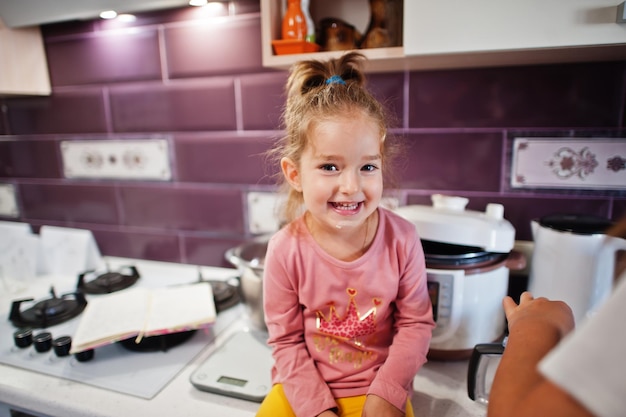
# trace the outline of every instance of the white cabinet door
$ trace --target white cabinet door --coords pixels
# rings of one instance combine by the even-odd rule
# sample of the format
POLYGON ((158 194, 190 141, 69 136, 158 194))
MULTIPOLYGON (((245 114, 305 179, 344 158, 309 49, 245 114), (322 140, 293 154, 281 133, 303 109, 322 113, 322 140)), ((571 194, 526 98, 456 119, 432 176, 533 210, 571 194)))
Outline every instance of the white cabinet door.
POLYGON ((512 51, 595 46, 626 45, 626 24, 617 22, 617 9, 622 0, 404 0, 404 50, 406 55, 454 54, 472 52, 512 51))
POLYGON ((14 29, 6 27, 0 19, 0 96, 25 95, 49 95, 51 90, 46 57, 41 34, 38 26, 14 29))

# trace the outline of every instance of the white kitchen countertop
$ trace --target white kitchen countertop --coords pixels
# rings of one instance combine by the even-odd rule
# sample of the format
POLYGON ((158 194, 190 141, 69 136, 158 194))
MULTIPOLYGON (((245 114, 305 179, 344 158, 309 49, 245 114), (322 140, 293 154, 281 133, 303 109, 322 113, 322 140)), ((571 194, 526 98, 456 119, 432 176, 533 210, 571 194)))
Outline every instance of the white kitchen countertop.
MULTIPOLYGON (((215 394, 198 390, 189 381, 191 374, 222 344, 232 335, 248 323, 245 310, 241 308, 242 316, 216 337, 215 342, 210 344, 153 398, 149 400, 7 365, 0 364, 0 417, 9 417, 8 406, 37 415, 60 417, 117 417, 137 414, 153 416, 200 416, 251 417, 255 415, 258 403, 215 394)), ((422 368, 414 380, 413 404, 416 416, 457 417, 477 417, 486 415, 486 408, 468 398, 466 388, 467 361, 442 362, 431 361, 422 368)), ((217 268, 210 268, 213 273, 217 268)))

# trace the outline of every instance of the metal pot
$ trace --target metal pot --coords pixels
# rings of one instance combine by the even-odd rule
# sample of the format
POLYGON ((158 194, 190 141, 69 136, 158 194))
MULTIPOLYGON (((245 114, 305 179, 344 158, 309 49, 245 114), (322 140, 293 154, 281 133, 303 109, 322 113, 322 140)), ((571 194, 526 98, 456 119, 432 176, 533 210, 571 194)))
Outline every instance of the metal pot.
POLYGON ((240 284, 241 296, 244 303, 247 307, 251 322, 256 327, 261 330, 266 330, 266 326, 264 318, 263 301, 262 293, 263 265, 268 243, 269 236, 262 236, 251 241, 230 249, 226 251, 225 258, 231 263, 238 268, 240 275, 240 284))

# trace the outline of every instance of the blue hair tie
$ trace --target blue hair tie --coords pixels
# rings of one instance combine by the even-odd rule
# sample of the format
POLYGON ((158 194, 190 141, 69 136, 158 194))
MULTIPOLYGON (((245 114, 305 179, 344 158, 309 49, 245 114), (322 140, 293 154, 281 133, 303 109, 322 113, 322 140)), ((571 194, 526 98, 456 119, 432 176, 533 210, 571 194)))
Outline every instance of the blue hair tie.
POLYGON ((326 78, 326 83, 327 85, 334 84, 340 84, 344 85, 346 84, 344 80, 338 75, 334 75, 327 79, 326 78))

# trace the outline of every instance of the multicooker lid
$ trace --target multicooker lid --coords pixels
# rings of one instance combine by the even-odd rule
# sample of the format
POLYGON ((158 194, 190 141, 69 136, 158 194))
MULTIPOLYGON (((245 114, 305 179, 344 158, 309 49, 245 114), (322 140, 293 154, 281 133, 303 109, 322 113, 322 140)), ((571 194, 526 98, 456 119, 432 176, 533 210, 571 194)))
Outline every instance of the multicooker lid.
POLYGON ((472 211, 464 209, 469 200, 467 198, 435 194, 431 196, 433 206, 415 205, 402 206, 393 211, 415 224, 421 239, 451 244, 478 247, 490 252, 507 253, 513 249, 515 238, 515 231, 511 223, 504 219, 504 207, 500 204, 488 204, 485 212, 472 211))

